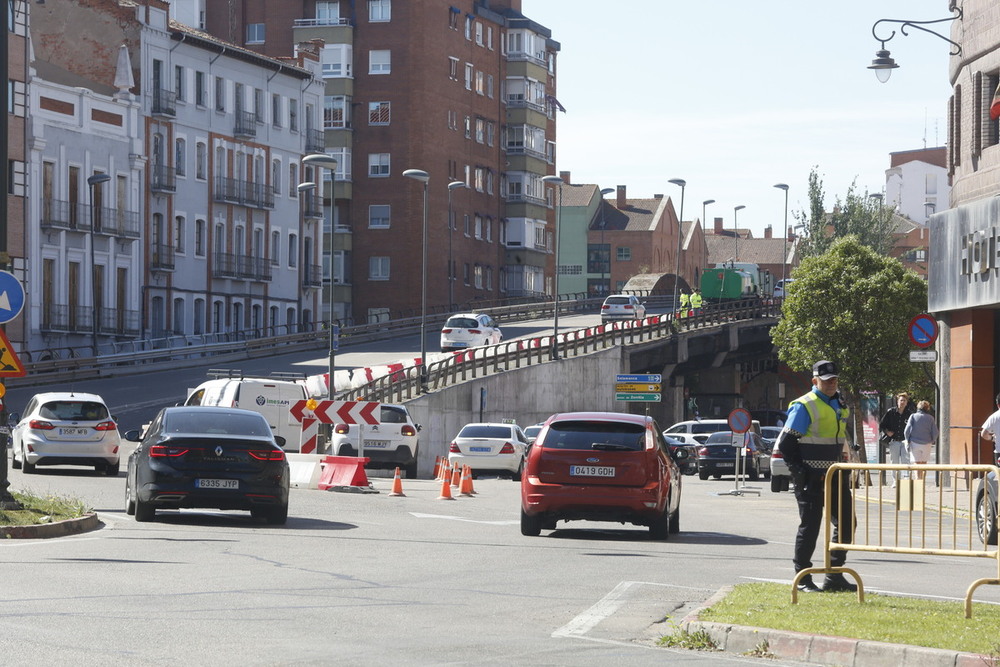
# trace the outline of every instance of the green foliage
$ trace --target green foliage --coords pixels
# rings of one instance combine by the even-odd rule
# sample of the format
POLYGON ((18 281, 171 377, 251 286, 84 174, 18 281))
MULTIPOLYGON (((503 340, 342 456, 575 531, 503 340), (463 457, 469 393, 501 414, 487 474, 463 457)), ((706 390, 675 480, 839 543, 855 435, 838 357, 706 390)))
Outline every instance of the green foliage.
POLYGON ((894 244, 893 234, 895 226, 894 214, 891 208, 884 206, 880 198, 871 198, 867 190, 862 194, 856 193, 856 184, 852 183, 844 199, 837 198, 832 211, 826 213, 822 181, 814 168, 810 173, 808 191, 810 207, 808 212, 797 212, 792 215, 805 226, 804 238, 798 243, 800 257, 818 256, 826 253, 837 239, 852 235, 858 238, 861 244, 870 248, 880 255, 888 255, 894 244))
POLYGON ((668 621, 675 631, 671 634, 660 637, 657 643, 660 646, 707 651, 719 651, 718 646, 707 632, 703 630, 699 630, 694 632, 689 632, 681 628, 671 621, 668 621))
POLYGON ((25 525, 35 525, 82 517, 92 511, 79 500, 51 495, 40 496, 30 491, 12 493, 13 498, 22 505, 24 509, 16 510, 0 510, 0 525, 12 526, 25 525))
POLYGON ((864 245, 853 235, 835 240, 825 254, 804 259, 797 269, 782 308, 782 317, 772 331, 772 338, 778 349, 779 358, 795 371, 807 371, 819 359, 828 359, 838 364, 841 387, 851 395, 864 390, 884 391, 889 388, 913 385, 918 365, 909 363, 908 354, 912 346, 908 336, 908 322, 927 307, 926 284, 914 273, 905 269, 898 260, 880 255, 864 245))

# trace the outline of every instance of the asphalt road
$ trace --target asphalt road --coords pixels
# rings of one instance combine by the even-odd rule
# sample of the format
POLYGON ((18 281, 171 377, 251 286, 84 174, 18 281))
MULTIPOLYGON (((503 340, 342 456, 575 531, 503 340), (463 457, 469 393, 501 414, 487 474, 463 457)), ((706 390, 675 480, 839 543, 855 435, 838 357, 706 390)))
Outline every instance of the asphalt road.
MULTIPOLYGON (((438 501, 440 484, 430 480, 404 480, 404 497, 389 497, 390 479, 373 479, 379 494, 351 494, 294 489, 287 527, 267 527, 238 512, 188 511, 161 514, 155 523, 137 524, 123 513, 124 474, 111 479, 80 469, 64 468, 30 476, 11 471, 12 488, 77 497, 96 508, 104 523, 102 530, 66 539, 0 542, 4 605, 0 620, 0 651, 6 664, 147 665, 249 665, 353 663, 367 665, 513 664, 547 665, 670 664, 766 663, 758 659, 655 648, 655 638, 721 587, 747 581, 791 581, 791 545, 797 521, 792 495, 770 493, 763 483, 748 485, 761 494, 723 495, 734 488, 733 480, 683 479, 681 533, 664 542, 650 541, 646 528, 577 522, 533 539, 519 535, 517 484, 507 480, 477 479, 475 497, 438 501)), ((848 561, 862 573, 867 589, 960 599, 971 580, 991 574, 988 560, 855 554, 848 561)), ((1000 602, 997 587, 984 587, 978 599, 1000 602)))

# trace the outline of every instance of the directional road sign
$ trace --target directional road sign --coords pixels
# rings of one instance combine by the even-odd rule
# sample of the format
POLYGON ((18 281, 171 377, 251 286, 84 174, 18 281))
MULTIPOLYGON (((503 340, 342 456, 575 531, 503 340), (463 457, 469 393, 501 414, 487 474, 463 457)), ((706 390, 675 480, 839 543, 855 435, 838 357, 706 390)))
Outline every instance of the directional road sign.
POLYGON ((914 317, 911 321, 908 328, 909 337, 914 344, 921 348, 931 347, 935 342, 939 332, 937 320, 929 314, 921 314, 914 317))
POLYGON ((6 271, 0 271, 0 324, 7 323, 16 317, 21 311, 24 305, 25 299, 25 293, 23 287, 14 275, 6 271))
POLYGON ((616 392, 661 392, 662 388, 661 384, 624 383, 623 383, 616 383, 616 392))
POLYGON ((662 383, 662 374, 618 374, 616 377, 616 382, 628 382, 651 383, 662 383))
POLYGON ((615 401, 638 402, 661 402, 661 395, 658 393, 622 393, 616 392, 615 397, 615 401))

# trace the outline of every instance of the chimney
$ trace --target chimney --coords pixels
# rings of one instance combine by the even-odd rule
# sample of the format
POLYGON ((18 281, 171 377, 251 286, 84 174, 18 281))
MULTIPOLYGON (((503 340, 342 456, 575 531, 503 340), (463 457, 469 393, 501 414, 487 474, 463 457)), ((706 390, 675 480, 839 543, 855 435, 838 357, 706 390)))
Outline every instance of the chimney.
POLYGON ((714 233, 717 235, 723 235, 723 218, 717 216, 714 220, 714 233))
POLYGON ((764 231, 764 238, 767 239, 772 239, 772 225, 767 225, 764 231))
POLYGON ((565 185, 571 185, 571 171, 559 171, 559 177, 563 180, 565 185))
POLYGON ((617 197, 616 208, 623 211, 626 207, 626 185, 617 185, 617 197))

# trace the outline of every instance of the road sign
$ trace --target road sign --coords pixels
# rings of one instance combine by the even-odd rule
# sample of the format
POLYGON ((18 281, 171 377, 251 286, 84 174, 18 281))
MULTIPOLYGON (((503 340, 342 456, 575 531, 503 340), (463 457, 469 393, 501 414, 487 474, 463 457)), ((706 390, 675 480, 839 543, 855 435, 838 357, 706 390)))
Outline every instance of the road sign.
POLYGON ((909 352, 909 360, 912 362, 933 362, 937 361, 937 351, 933 350, 914 350, 909 352))
POLYGON ((921 348, 929 347, 935 343, 939 331, 936 319, 927 314, 921 314, 914 317, 910 322, 908 329, 909 336, 912 342, 917 346, 921 348))
POLYGON ((651 383, 662 383, 662 374, 618 374, 616 377, 616 382, 628 382, 651 383))
POLYGON ((0 324, 7 323, 16 317, 22 310, 25 300, 25 293, 23 287, 14 275, 6 271, 0 271, 0 324))
POLYGON ((749 429, 751 422, 751 415, 747 410, 740 408, 736 408, 729 413, 728 420, 728 424, 734 433, 744 433, 749 429))
POLYGON ((617 383, 615 389, 616 392, 661 392, 662 388, 661 384, 624 383, 623 383, 617 383))
POLYGON ((661 397, 660 393, 622 393, 616 392, 615 397, 615 401, 638 402, 661 402, 661 397))
POLYGON ((22 363, 14 351, 5 333, 0 329, 0 377, 21 377, 26 375, 26 371, 22 363))

